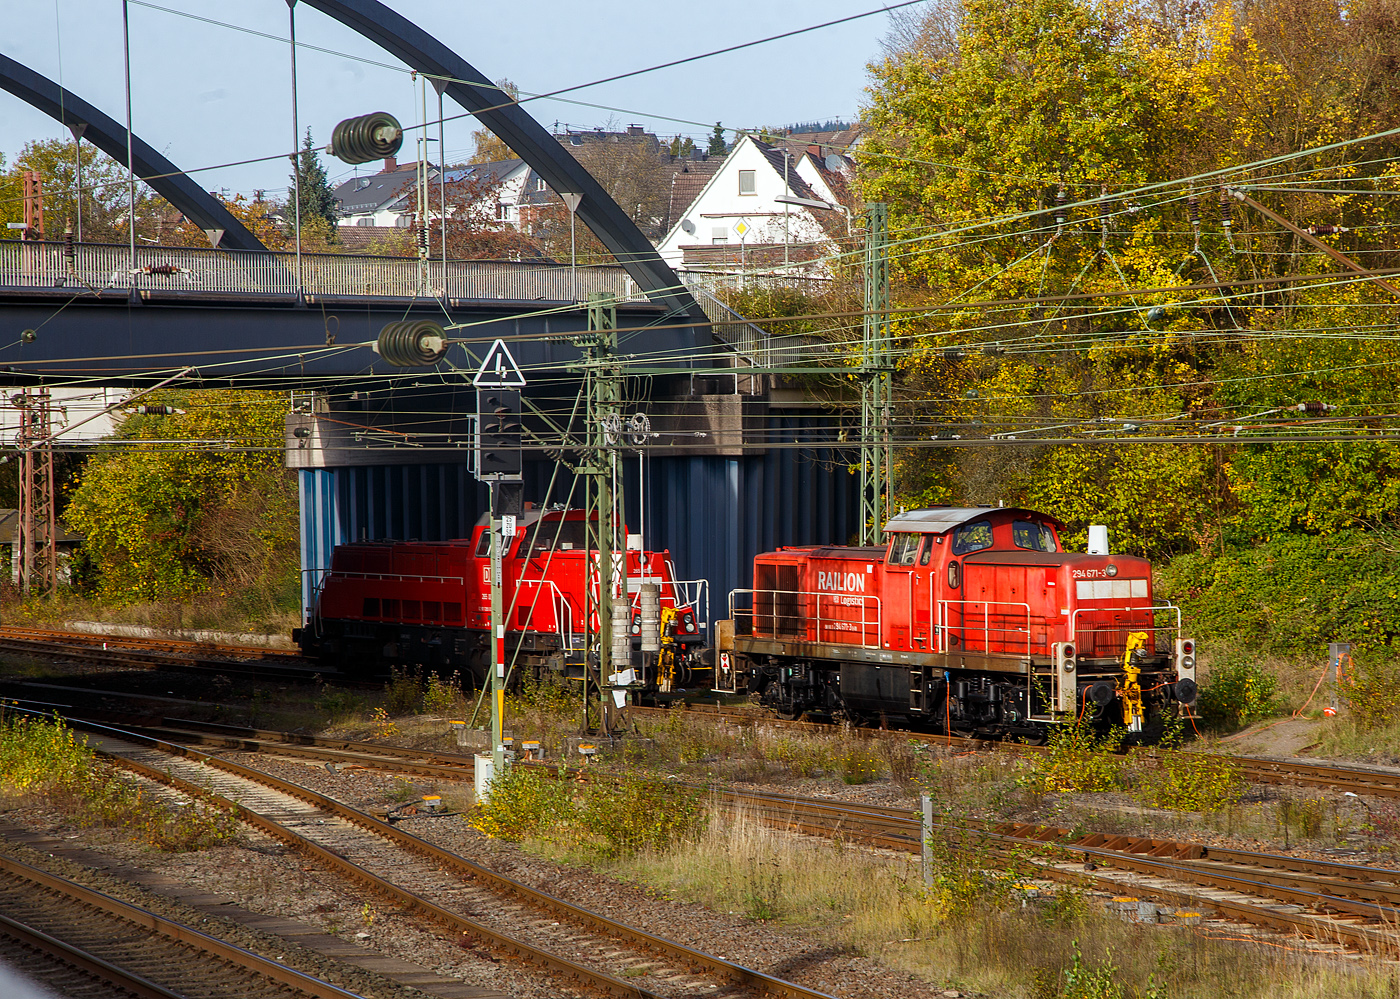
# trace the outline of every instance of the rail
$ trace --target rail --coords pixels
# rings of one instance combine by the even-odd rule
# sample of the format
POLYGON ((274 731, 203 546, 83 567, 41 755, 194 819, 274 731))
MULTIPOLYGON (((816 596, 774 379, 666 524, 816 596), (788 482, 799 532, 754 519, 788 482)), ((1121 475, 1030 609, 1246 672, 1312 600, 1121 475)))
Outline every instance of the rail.
MULTIPOLYGON (((1176 617, 1175 626, 1166 626, 1177 634, 1181 633, 1182 612, 1180 608, 1169 603, 1162 605, 1130 607, 1088 607, 1078 608, 1071 614, 1070 627, 1076 649, 1080 655, 1101 656, 1121 656, 1126 648, 1127 632, 1134 630, 1147 630, 1155 633, 1162 628, 1157 624, 1155 615, 1160 612, 1174 612, 1176 617), (1080 614, 1102 614, 1108 612, 1120 614, 1149 613, 1154 615, 1150 624, 1143 624, 1116 622, 1109 626, 1081 628, 1078 619, 1080 614), (1104 643, 1098 641, 1097 636, 1105 634, 1115 635, 1115 641, 1104 643), (1087 642, 1081 634, 1091 636, 1087 642)), ((1164 650, 1156 648, 1159 653, 1164 650)))
POLYGON ((982 609, 981 651, 991 653, 993 632, 1002 635, 1000 652, 1026 655, 1030 653, 1030 606, 1023 602, 967 600, 938 600, 935 632, 937 652, 950 652, 953 644, 959 644, 964 652, 973 650, 973 644, 969 639, 969 633, 976 634, 976 628, 968 629, 966 605, 980 605, 982 609), (1011 627, 1010 615, 1004 612, 997 612, 997 616, 1006 627, 991 628, 993 606, 1024 608, 1024 627, 1011 627), (952 610, 955 606, 960 608, 959 624, 952 624, 952 610), (1013 635, 1019 637, 1019 641, 1013 642, 1008 639, 1013 635))
POLYGON ((830 642, 872 648, 882 648, 882 607, 880 598, 872 595, 769 589, 734 589, 729 597, 730 619, 734 621, 736 634, 814 642, 830 642), (859 607, 860 617, 857 621, 847 613, 824 614, 824 610, 848 611, 859 607), (757 631, 754 624, 765 617, 771 629, 768 633, 757 631), (736 598, 748 594, 753 605, 747 608, 739 606, 736 598), (852 642, 853 636, 858 636, 859 642, 852 642), (747 621, 747 631, 740 623, 747 621), (799 597, 809 599, 798 602, 799 597))
POLYGON ((133 291, 156 297, 198 294, 265 296, 279 298, 440 298, 481 301, 575 302, 600 292, 622 302, 647 300, 622 267, 604 265, 577 268, 577 292, 568 265, 503 261, 457 260, 423 262, 417 258, 304 253, 299 276, 295 253, 238 251, 203 247, 137 246, 134 261, 126 245, 0 240, 0 290, 66 289, 74 292, 133 291))

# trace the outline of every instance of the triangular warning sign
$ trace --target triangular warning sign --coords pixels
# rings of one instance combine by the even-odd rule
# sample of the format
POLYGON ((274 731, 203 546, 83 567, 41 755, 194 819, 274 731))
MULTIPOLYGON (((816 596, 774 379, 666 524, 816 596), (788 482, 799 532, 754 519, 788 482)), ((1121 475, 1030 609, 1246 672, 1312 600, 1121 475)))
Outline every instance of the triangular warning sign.
POLYGON ((473 381, 473 385, 479 388, 524 388, 527 380, 503 340, 499 338, 494 341, 473 381))

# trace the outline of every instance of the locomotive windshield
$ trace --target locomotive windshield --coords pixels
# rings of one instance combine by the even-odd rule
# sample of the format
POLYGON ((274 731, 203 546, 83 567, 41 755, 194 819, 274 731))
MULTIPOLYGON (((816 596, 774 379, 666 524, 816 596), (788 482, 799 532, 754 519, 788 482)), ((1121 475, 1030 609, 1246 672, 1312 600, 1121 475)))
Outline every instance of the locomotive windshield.
POLYGON ((887 558, 887 564, 898 566, 911 566, 915 564, 920 544, 924 536, 921 534, 907 533, 894 534, 887 558))
POLYGON ((1053 532, 1048 526, 1038 523, 1018 520, 1013 522, 1013 542, 1016 547, 1032 551, 1053 553, 1057 550, 1053 532))
POLYGON ((961 555, 992 547, 993 543, 992 528, 989 521, 984 520, 960 526, 954 531, 952 551, 954 555, 961 555))
POLYGON ((547 554, 556 547, 560 550, 583 549, 586 543, 585 532, 585 522, 581 520, 543 520, 538 522, 529 529, 518 551, 517 557, 533 557, 547 554))

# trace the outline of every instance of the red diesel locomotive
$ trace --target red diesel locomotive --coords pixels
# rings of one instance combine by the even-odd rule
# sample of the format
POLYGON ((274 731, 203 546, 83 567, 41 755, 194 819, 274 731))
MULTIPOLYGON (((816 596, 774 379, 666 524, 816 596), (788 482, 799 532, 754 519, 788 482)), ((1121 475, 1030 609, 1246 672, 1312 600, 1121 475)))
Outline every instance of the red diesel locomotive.
POLYGON ((1142 732, 1170 701, 1189 707, 1196 698, 1194 641, 1180 636, 1180 611, 1153 603, 1150 562, 1139 557, 1066 553, 1059 543, 1060 522, 1026 508, 925 508, 901 513, 887 523, 885 548, 827 547, 784 548, 755 558, 754 588, 731 594, 730 621, 720 623, 717 679, 727 689, 747 688, 761 703, 787 716, 810 713, 945 732, 1043 737, 1052 723, 1084 717, 1142 732))
MULTIPOLYGON (((321 582, 307 626, 293 634, 304 652, 348 673, 383 670, 394 664, 416 664, 435 669, 460 669, 479 685, 489 678, 490 572, 488 517, 480 519, 470 538, 436 543, 385 541, 344 544, 333 549, 330 569, 321 582)), ((533 509, 518 517, 515 537, 503 539, 502 578, 507 660, 519 672, 549 670, 576 677, 584 676, 585 612, 589 629, 597 632, 598 550, 587 550, 583 512, 533 509)), ((641 670, 648 685, 685 686, 692 668, 702 666, 705 624, 699 617, 700 584, 677 582, 669 552, 626 551, 634 666, 641 670), (642 655, 642 583, 658 584, 661 652, 642 655)), ((616 595, 624 559, 615 552, 612 595, 616 595)))

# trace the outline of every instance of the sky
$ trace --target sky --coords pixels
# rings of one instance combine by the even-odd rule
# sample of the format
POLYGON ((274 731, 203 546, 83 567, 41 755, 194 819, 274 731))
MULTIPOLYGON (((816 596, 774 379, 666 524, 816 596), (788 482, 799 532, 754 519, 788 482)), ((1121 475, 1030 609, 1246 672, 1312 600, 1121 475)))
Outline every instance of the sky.
MULTIPOLYGON (((285 191, 289 169, 285 159, 206 170, 200 169, 252 158, 285 156, 293 147, 287 0, 160 0, 159 4, 130 0, 133 131, 214 192, 285 191), (207 18, 276 37, 267 38, 194 19, 207 18)), ((435 35, 490 79, 509 78, 525 94, 551 91, 882 7, 880 0, 809 0, 802 4, 757 0, 709 0, 695 5, 619 0, 519 0, 509 3, 462 3, 455 0, 389 0, 389 6, 435 35)), ((702 141, 716 121, 749 128, 854 117, 860 109, 868 62, 877 56, 891 20, 884 11, 863 19, 701 61, 571 93, 567 98, 601 106, 592 108, 549 98, 525 106, 547 128, 638 125, 665 136, 681 133, 702 141)), ((4 29, 0 51, 68 88, 122 123, 125 119, 121 0, 0 0, 4 29)), ((391 111, 405 126, 423 119, 417 84, 397 61, 333 19, 302 3, 296 6, 297 40, 346 55, 297 49, 299 120, 323 147, 338 120, 378 110, 391 111)), ((27 140, 68 135, 54 120, 0 90, 0 152, 11 162, 27 140)), ((474 118, 446 124, 447 162, 465 160, 473 149, 474 118)), ((331 159, 326 164, 333 182, 354 175, 357 169, 331 159)), ((399 159, 417 158, 411 132, 399 159)), ((436 120, 436 94, 428 87, 428 119, 436 120)), ((359 166, 359 173, 375 172, 378 163, 359 166)), ((447 100, 448 116, 462 111, 447 100)))

